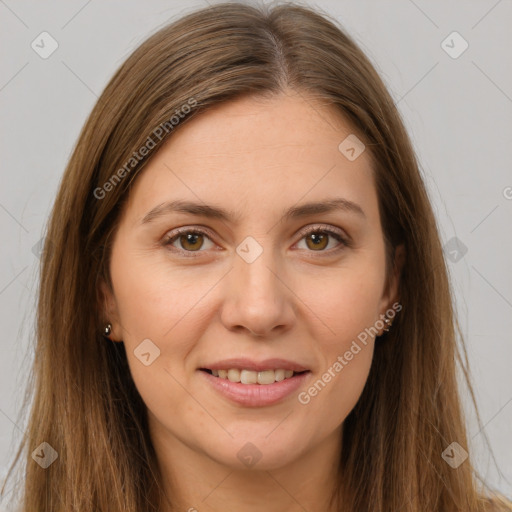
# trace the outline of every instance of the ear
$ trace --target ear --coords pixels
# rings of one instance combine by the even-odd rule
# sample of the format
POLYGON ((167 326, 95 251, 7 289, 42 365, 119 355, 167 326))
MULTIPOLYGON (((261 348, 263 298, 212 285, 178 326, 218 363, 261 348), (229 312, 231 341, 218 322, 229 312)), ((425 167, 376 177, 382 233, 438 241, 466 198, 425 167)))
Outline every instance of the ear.
POLYGON ((382 305, 380 313, 381 315, 385 315, 386 311, 391 308, 394 303, 399 301, 400 299, 398 292, 402 271, 406 258, 406 253, 404 244, 401 244, 395 247, 392 273, 389 279, 388 285, 382 298, 382 305))
POLYGON ((392 275, 390 281, 387 295, 388 297, 388 307, 391 307, 391 305, 400 299, 398 293, 399 285, 403 267, 405 262, 406 257, 406 253, 404 244, 401 244, 395 247, 392 275))
POLYGON ((100 279, 98 292, 99 294, 99 300, 102 322, 103 320, 102 328, 108 324, 112 325, 111 334, 107 337, 112 341, 122 341, 118 310, 117 305, 113 291, 110 286, 106 283, 104 279, 100 279))

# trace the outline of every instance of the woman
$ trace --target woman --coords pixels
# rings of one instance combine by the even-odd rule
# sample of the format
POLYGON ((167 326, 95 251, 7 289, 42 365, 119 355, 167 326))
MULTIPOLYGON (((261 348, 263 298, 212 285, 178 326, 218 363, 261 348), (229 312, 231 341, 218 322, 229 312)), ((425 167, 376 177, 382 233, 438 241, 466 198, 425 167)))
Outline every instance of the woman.
POLYGON ((154 34, 129 57, 108 84, 85 125, 65 173, 49 223, 42 266, 38 314, 34 397, 26 439, 16 456, 26 458, 22 511, 209 511, 228 510, 390 512, 512 510, 511 504, 477 486, 456 382, 455 359, 461 363, 456 340, 456 321, 436 223, 411 145, 396 108, 377 73, 355 43, 331 21, 306 8, 287 4, 269 9, 221 3, 192 13, 154 34))

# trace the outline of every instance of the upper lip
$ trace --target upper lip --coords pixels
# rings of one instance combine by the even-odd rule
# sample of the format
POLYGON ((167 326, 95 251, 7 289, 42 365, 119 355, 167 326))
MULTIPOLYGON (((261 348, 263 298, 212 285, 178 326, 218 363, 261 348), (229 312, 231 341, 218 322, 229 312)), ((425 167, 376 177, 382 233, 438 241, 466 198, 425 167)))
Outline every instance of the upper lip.
POLYGON ((309 369, 296 362, 279 358, 274 358, 257 361, 245 358, 232 358, 204 365, 199 368, 214 370, 225 370, 234 368, 239 369, 243 369, 255 371, 262 371, 272 369, 278 369, 291 370, 297 372, 301 372, 309 369))

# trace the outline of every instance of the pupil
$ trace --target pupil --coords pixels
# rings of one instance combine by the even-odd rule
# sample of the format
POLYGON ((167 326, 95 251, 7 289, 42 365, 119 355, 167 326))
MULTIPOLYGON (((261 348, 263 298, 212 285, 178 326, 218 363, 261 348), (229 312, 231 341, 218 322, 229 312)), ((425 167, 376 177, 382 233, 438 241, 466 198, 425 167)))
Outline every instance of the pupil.
POLYGON ((312 242, 314 247, 323 249, 325 247, 327 238, 326 239, 326 235, 323 233, 311 233, 309 236, 309 240, 312 242))
POLYGON ((186 244, 194 245, 197 244, 197 238, 202 235, 191 233, 184 235, 186 239, 186 244))

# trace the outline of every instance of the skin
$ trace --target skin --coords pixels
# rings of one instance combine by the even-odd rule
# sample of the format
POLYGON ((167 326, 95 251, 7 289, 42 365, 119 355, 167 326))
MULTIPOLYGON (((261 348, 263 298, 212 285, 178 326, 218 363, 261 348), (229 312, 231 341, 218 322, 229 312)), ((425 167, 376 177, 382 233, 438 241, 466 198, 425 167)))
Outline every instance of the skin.
POLYGON ((365 347, 306 405, 300 403, 295 393, 275 405, 251 408, 232 403, 207 384, 198 369, 206 363, 243 355, 257 360, 276 356, 297 361, 312 371, 301 391, 309 389, 365 329, 373 326, 397 299, 399 268, 392 277, 390 288, 385 290, 385 250, 369 151, 350 162, 338 149, 338 144, 354 131, 337 113, 289 90, 271 99, 248 97, 218 106, 185 124, 156 153, 134 185, 113 242, 111 265, 112 291, 103 284, 106 316, 113 327, 111 340, 125 342, 129 366, 136 385, 148 409, 150 431, 169 495, 179 498, 179 510, 218 511, 270 511, 329 511, 327 502, 337 476, 343 422, 359 399, 370 369, 375 340, 372 336, 365 347), (240 215, 237 222, 171 212, 143 225, 140 220, 156 205, 175 199, 189 200, 223 207, 240 215), (343 210, 291 220, 283 220, 283 211, 290 206, 341 196, 360 205, 365 217, 343 210), (335 229, 351 239, 351 246, 344 246, 332 236, 318 248, 299 231, 306 226, 335 229), (246 263, 235 250, 248 235, 254 238, 264 251, 253 263, 246 263), (182 236, 166 247, 166 235, 174 235, 177 227, 197 228, 201 226, 212 233, 188 244, 182 236), (160 349, 160 355, 147 367, 133 354, 138 345, 148 337, 160 349), (236 455, 250 441, 263 456, 254 466, 246 467, 236 455))

